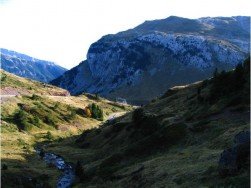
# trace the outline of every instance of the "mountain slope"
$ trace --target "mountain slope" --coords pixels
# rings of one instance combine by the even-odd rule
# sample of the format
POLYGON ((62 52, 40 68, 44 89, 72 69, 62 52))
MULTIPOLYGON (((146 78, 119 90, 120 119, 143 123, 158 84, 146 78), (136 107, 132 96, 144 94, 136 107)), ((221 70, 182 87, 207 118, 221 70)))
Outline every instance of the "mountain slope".
POLYGON ((57 65, 52 62, 50 62, 33 58, 29 56, 12 51, 4 49, 1 48, 1 62, 0 66, 4 70, 22 77, 28 78, 36 80, 43 82, 48 82, 54 79, 63 74, 66 70, 66 69, 57 65))
POLYGON ((130 105, 124 105, 109 101, 100 97, 86 94, 76 97, 70 96, 68 91, 57 87, 28 79, 19 77, 1 70, 0 72, 1 78, 1 130, 1 187, 55 187, 61 174, 56 168, 52 168, 48 165, 36 154, 35 147, 44 142, 48 143, 52 142, 59 143, 65 138, 81 134, 83 130, 90 129, 99 126, 102 121, 96 117, 92 116, 87 116, 85 109, 90 105, 97 105, 103 112, 103 120, 107 119, 111 116, 119 116, 132 109, 130 105))
POLYGON ((250 134, 249 130, 250 124, 250 58, 242 65, 238 65, 234 71, 228 72, 215 73, 214 78, 184 86, 177 86, 170 89, 162 96, 148 104, 111 122, 104 123, 99 129, 86 131, 74 141, 69 139, 64 140, 61 144, 52 144, 45 147, 46 150, 55 152, 63 156, 72 162, 79 161, 77 168, 82 168, 76 187, 197 187, 250 187, 250 159, 246 154, 250 152, 250 134), (249 147, 238 147, 237 142, 245 142, 249 147), (229 153, 234 144, 235 149, 233 154, 229 153), (243 137, 240 135, 248 135, 243 137))
POLYGON ((35 94, 39 95, 64 96, 68 96, 70 95, 68 91, 64 89, 60 88, 47 84, 33 80, 27 79, 28 78, 23 78, 7 72, 1 69, 0 68, 1 80, 1 85, 0 92, 1 90, 1 95, 16 95, 14 96, 23 95, 30 95, 35 94))
POLYGON ((146 22, 133 29, 113 35, 109 35, 105 36, 90 46, 87 56, 87 60, 83 62, 76 67, 60 77, 52 81, 51 83, 67 89, 73 94, 78 94, 82 92, 97 93, 110 98, 122 97, 133 103, 142 104, 163 93, 165 89, 176 85, 185 84, 204 79, 211 76, 215 68, 228 70, 234 68, 234 66, 246 58, 249 48, 249 27, 250 29, 249 17, 231 17, 227 18, 223 17, 192 19, 181 18, 172 16, 165 19, 146 22))

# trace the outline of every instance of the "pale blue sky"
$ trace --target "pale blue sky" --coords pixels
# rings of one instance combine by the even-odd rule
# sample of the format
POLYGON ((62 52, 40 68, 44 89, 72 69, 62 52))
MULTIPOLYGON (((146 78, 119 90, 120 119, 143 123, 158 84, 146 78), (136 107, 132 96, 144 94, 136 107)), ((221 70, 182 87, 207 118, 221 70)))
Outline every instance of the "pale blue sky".
POLYGON ((162 19, 172 15, 191 18, 196 18, 208 16, 225 16, 250 15, 251 6, 248 0, 0 0, 0 21, 1 25, 0 34, 0 47, 14 50, 41 59, 53 61, 62 66, 67 68, 71 68, 77 65, 86 58, 87 51, 90 45, 104 35, 116 33, 136 26, 146 20, 162 19))

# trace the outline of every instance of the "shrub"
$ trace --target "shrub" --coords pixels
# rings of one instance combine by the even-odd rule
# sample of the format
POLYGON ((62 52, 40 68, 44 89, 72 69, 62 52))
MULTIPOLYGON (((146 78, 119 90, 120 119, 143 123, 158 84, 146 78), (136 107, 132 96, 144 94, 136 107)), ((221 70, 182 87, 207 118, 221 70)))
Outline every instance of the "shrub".
POLYGON ((51 132, 49 131, 47 132, 45 137, 49 140, 52 140, 53 138, 53 136, 51 132))
POLYGON ((92 104, 88 106, 85 110, 85 112, 88 118, 91 114, 91 116, 92 118, 103 121, 104 118, 103 111, 97 104, 93 103, 92 104))
POLYGON ((20 108, 20 109, 25 111, 29 113, 30 113, 31 109, 31 107, 27 104, 18 103, 18 105, 20 108))
POLYGON ((95 98, 98 102, 100 99, 100 98, 98 94, 95 94, 95 98))
POLYGON ((29 120, 28 118, 28 114, 24 111, 19 109, 14 115, 13 120, 14 118, 14 121, 17 125, 19 129, 20 130, 29 131, 33 128, 32 127, 28 122, 29 120))
POLYGON ((1 74, 1 81, 5 81, 7 77, 7 75, 3 74, 1 74))
POLYGON ((39 126, 40 118, 39 120, 38 116, 32 116, 34 117, 30 119, 30 123, 37 126, 38 124, 39 126))
POLYGON ((45 115, 44 123, 45 123, 52 126, 56 128, 56 123, 57 123, 56 119, 53 115, 49 114, 46 116, 45 115))
POLYGON ((32 101, 33 100, 40 100, 41 98, 41 96, 34 94, 31 96, 32 101))
POLYGON ((76 111, 77 110, 71 107, 66 108, 68 109, 69 113, 70 114, 67 114, 66 118, 67 120, 71 120, 75 118, 77 113, 76 111))
MULTIPOLYGON (((214 76, 212 80, 212 85, 210 89, 209 102, 213 103, 217 101, 224 96, 230 96, 237 93, 241 93, 245 88, 246 83, 249 83, 249 77, 250 73, 249 66, 249 61, 245 59, 244 64, 238 64, 235 69, 234 71, 228 72, 223 71, 219 74, 220 73, 215 73, 214 76)), ((250 87, 248 85, 248 91, 250 87)))
POLYGON ((18 141, 17 145, 20 146, 25 146, 26 144, 24 140, 20 138, 18 138, 17 141, 18 141))
POLYGON ((52 108, 53 110, 57 110, 55 109, 59 108, 60 103, 58 102, 56 102, 54 106, 52 108))

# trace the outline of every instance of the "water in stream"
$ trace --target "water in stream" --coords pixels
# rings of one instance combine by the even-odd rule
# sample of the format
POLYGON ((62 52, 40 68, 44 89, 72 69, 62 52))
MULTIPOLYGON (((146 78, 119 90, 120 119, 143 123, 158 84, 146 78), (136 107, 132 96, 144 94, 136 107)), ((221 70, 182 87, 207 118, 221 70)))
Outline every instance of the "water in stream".
MULTIPOLYGON (((43 159, 48 165, 52 165, 56 167, 58 169, 62 171, 62 175, 59 178, 57 184, 57 188, 67 188, 71 187, 72 184, 74 180, 75 176, 74 170, 73 169, 71 165, 66 163, 63 158, 59 156, 52 153, 44 153, 43 155, 43 159)), ((41 157, 41 152, 44 152, 40 149, 37 149, 36 147, 36 151, 41 157)))

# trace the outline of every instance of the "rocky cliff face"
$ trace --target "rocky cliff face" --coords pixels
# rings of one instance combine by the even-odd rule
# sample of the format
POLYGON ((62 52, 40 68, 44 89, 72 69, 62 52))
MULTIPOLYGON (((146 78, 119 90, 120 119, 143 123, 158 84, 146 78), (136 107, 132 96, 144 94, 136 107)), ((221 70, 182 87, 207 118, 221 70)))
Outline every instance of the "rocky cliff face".
POLYGON ((33 58, 29 56, 12 51, 4 49, 0 49, 1 53, 1 63, 0 65, 2 69, 9 72, 19 76, 32 79, 43 82, 48 82, 54 79, 63 74, 66 70, 66 69, 57 65, 52 62, 50 62, 33 58))
POLYGON ((87 60, 52 82, 54 84, 69 90, 73 94, 77 94, 83 92, 97 93, 110 98, 121 97, 125 98, 134 103, 143 103, 161 94, 169 87, 176 85, 190 83, 210 76, 215 68, 221 69, 232 69, 237 64, 243 61, 249 51, 249 27, 250 29, 249 17, 235 17, 225 18, 221 17, 213 18, 202 18, 195 20, 176 17, 172 17, 162 20, 148 21, 133 29, 113 35, 109 35, 105 36, 90 46, 87 56, 87 60))

